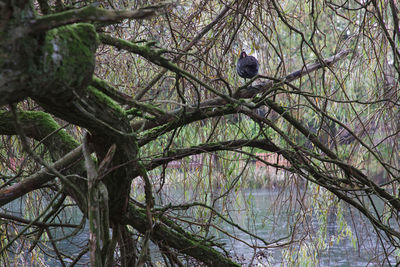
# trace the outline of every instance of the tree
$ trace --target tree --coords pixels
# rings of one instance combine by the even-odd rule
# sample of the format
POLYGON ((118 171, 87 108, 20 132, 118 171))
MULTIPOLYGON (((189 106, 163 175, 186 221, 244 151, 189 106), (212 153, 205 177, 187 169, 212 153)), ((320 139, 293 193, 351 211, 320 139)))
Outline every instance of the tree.
MULTIPOLYGON (((78 256, 64 255, 55 236, 62 228, 81 229, 88 218, 90 262, 94 266, 150 266, 149 241, 158 246, 167 264, 183 266, 183 254, 188 262, 201 262, 210 266, 240 266, 208 232, 215 217, 264 242, 265 246, 281 244, 281 240, 264 240, 231 221, 225 212, 216 209, 216 200, 225 199, 239 187, 238 181, 251 167, 250 158, 261 160, 257 153, 271 152, 284 157, 286 164, 262 161, 296 175, 287 177, 287 183, 300 179, 323 188, 337 199, 352 206, 370 221, 386 250, 386 241, 393 250, 385 251, 386 261, 398 250, 400 234, 398 228, 400 205, 398 186, 399 168, 399 41, 398 4, 393 1, 360 3, 356 1, 294 3, 290 1, 186 1, 148 5, 127 2, 21 1, 1 0, 0 5, 0 106, 0 133, 3 138, 0 199, 1 206, 21 198, 30 213, 24 218, 2 212, 2 250, 4 263, 28 235, 35 234, 27 246, 33 252, 47 238, 60 265, 66 265, 67 259, 75 264, 88 250, 83 247, 78 256), (167 167, 168 163, 210 154, 208 190, 198 201, 166 204, 159 197, 165 185, 175 181, 167 167), (245 84, 236 75, 234 66, 240 51, 249 48, 260 60, 260 76, 245 84), (183 212, 203 212, 200 232, 194 231, 195 217, 185 220, 177 215, 183 212), (71 206, 79 208, 82 214, 80 225, 61 216, 71 206), (225 187, 218 196, 210 196, 216 167, 225 187), (242 155, 246 163, 225 167, 233 156, 242 155), (231 114, 241 114, 244 122, 228 124, 231 114)), ((292 244, 294 233, 284 241, 292 244)), ((197 184, 204 177, 199 173, 197 184)))

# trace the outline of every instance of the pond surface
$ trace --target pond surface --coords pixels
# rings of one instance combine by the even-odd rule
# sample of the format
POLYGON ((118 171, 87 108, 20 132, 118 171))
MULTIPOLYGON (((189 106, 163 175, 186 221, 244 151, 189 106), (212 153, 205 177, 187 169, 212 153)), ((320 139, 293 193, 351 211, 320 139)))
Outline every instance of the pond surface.
MULTIPOLYGON (((286 250, 286 257, 291 257, 300 266, 305 266, 308 260, 308 266, 333 266, 337 267, 354 266, 387 266, 396 265, 396 260, 390 257, 390 263, 384 261, 382 246, 375 232, 370 224, 356 212, 347 206, 344 218, 352 235, 342 236, 338 242, 336 236, 342 232, 342 226, 337 224, 336 212, 332 211, 328 217, 328 225, 324 238, 319 238, 326 243, 325 248, 314 253, 315 258, 307 257, 307 253, 314 250, 321 224, 315 216, 305 216, 303 221, 298 220, 297 203, 294 197, 285 202, 278 200, 285 192, 273 189, 259 189, 257 190, 243 190, 236 199, 233 199, 231 203, 225 204, 230 210, 229 214, 232 221, 269 242, 287 236, 295 224, 297 224, 296 238, 299 242, 294 243, 289 247, 280 247, 252 249, 246 244, 265 246, 261 241, 257 240, 225 223, 217 220, 213 222, 229 234, 236 236, 239 240, 232 238, 225 234, 212 230, 209 234, 217 237, 217 241, 226 243, 226 248, 230 253, 235 261, 243 263, 243 266, 264 266, 288 266, 284 258, 286 250), (380 258, 374 258, 380 254, 380 258)), ((57 244, 63 252, 70 255, 77 255, 80 249, 85 246, 88 239, 88 230, 86 221, 86 228, 71 240, 64 240, 57 244), (81 248, 76 247, 77 243, 81 248)), ((70 223, 79 224, 81 216, 80 211, 71 211, 70 223)), ((152 260, 156 262, 161 259, 155 246, 151 246, 152 260)), ((60 264, 52 259, 48 259, 44 266, 60 266, 60 264)), ((67 235, 66 231, 52 234, 55 238, 67 235)), ((89 259, 87 254, 81 259, 80 263, 87 264, 89 259)), ((179 199, 180 192, 172 190, 166 194, 173 192, 179 199)), ((2 208, 13 209, 15 202, 2 208)), ((387 245, 388 250, 391 251, 391 246, 387 245)), ((216 206, 217 211, 223 208, 216 206)), ((25 257, 30 258, 27 252, 25 257)), ((281 199, 287 199, 286 195, 281 199)), ((33 262, 31 266, 37 266, 33 262)), ((281 243, 289 240, 285 239, 281 243)))
MULTIPOLYGON (((333 266, 337 267, 358 266, 385 266, 396 265, 395 258, 390 258, 390 263, 384 263, 384 257, 379 258, 375 258, 378 254, 383 252, 381 248, 380 243, 374 230, 367 220, 359 216, 358 212, 351 212, 351 208, 347 207, 347 211, 344 218, 347 223, 352 235, 342 237, 338 242, 336 237, 341 230, 341 226, 337 224, 335 210, 328 215, 328 223, 325 236, 326 248, 319 251, 316 256, 318 263, 314 260, 309 258, 309 266, 333 266)), ((265 189, 257 190, 246 190, 242 192, 242 201, 238 202, 243 204, 234 212, 230 212, 233 221, 243 226, 248 227, 257 235, 267 241, 271 241, 277 239, 287 236, 293 227, 296 214, 292 212, 288 212, 287 206, 295 204, 290 202, 280 203, 278 207, 274 202, 282 193, 277 190, 265 189), (247 212, 251 207, 253 216, 249 216, 247 212)), ((283 262, 283 248, 279 247, 277 248, 263 249, 256 251, 256 255, 252 266, 287 266, 283 262)), ((254 249, 250 248, 239 241, 228 237, 225 235, 219 235, 220 238, 230 246, 232 252, 244 263, 250 263, 255 253, 254 249)), ((299 251, 300 243, 305 247, 311 251, 313 248, 313 243, 317 242, 317 236, 314 240, 308 237, 301 242, 293 244, 289 253, 294 259, 302 253, 299 251)), ((304 227, 316 235, 321 225, 316 217, 313 217, 301 222, 308 225, 304 227)), ((263 245, 261 241, 256 241, 247 235, 236 230, 235 234, 244 241, 251 244, 263 245)), ((231 231, 232 227, 227 226, 225 230, 231 231)), ((295 235, 300 238, 302 233, 295 235)), ((304 266, 306 262, 303 263, 298 266, 304 266)), ((392 249, 388 244, 387 248, 392 249)))

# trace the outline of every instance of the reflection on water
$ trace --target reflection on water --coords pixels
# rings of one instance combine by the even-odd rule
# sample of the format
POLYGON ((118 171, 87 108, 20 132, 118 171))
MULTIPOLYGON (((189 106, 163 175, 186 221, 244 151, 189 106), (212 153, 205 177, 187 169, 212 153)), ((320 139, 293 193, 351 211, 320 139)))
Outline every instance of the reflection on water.
MULTIPOLYGON (((295 242, 289 246, 275 247, 264 249, 265 244, 258 240, 222 221, 216 219, 213 222, 230 235, 213 230, 208 234, 215 236, 218 242, 226 243, 226 248, 235 260, 246 266, 252 261, 254 266, 287 266, 286 262, 289 257, 300 266, 305 265, 296 261, 302 260, 304 264, 307 259, 307 253, 313 254, 315 258, 309 257, 309 266, 389 266, 388 262, 383 263, 384 258, 381 243, 370 223, 349 207, 343 208, 347 212, 342 216, 351 234, 343 236, 343 225, 338 224, 338 211, 332 208, 326 217, 327 221, 327 227, 323 229, 324 224, 318 218, 318 214, 311 212, 312 216, 301 214, 300 209, 300 203, 293 194, 297 193, 272 189, 260 189, 256 190, 243 190, 238 197, 224 202, 224 207, 220 202, 216 202, 215 209, 224 214, 229 210, 229 219, 268 242, 287 237, 295 227, 295 242), (323 249, 315 250, 317 242, 324 242, 323 249), (245 244, 260 247, 256 250, 245 244), (337 239, 338 235, 342 235, 341 239, 337 239), (380 258, 373 257, 380 254, 380 258), (229 236, 236 236, 236 239, 229 236)), ((88 236, 87 221, 86 226, 78 235, 71 239, 58 242, 59 249, 67 255, 76 255, 87 246, 88 236)), ((176 204, 184 202, 191 198, 181 190, 169 188, 164 191, 165 195, 174 196, 176 204)), ((70 224, 79 224, 82 215, 77 209, 70 210, 70 224)), ((161 262, 161 256, 156 252, 157 248, 153 245, 151 249, 153 261, 161 262)), ((72 228, 67 232, 53 232, 53 238, 57 238, 71 234, 72 228)), ((47 266, 60 266, 59 262, 48 258, 47 266)), ((89 260, 87 254, 81 258, 80 263, 87 264, 89 260)), ((14 210, 19 210, 10 204, 5 207, 14 210)), ((395 266, 395 259, 391 258, 391 264, 395 266)), ((289 239, 283 239, 279 244, 289 241, 289 239)), ((308 203, 303 199, 302 208, 308 203)), ((393 249, 388 245, 389 251, 393 249)))
MULTIPOLYGON (((63 259, 66 264, 72 263, 72 259, 78 256, 83 251, 88 248, 89 232, 88 224, 80 210, 74 206, 67 206, 56 216, 52 222, 54 224, 70 225, 72 227, 49 227, 53 240, 57 245, 57 249, 66 256, 63 259)), ((12 258, 14 264, 9 266, 38 266, 43 267, 47 266, 54 267, 62 266, 59 261, 55 259, 57 255, 52 251, 52 246, 46 231, 41 232, 40 241, 36 249, 40 252, 30 251, 30 242, 20 242, 21 239, 14 242, 10 249, 12 258), (40 254, 41 250, 45 251, 49 254, 44 253, 40 254)), ((20 199, 15 200, 1 207, 1 212, 29 220, 31 220, 37 216, 37 214, 31 214, 34 209, 30 205, 26 206, 26 195, 20 199)), ((74 266, 90 266, 89 257, 88 252, 80 258, 79 264, 74 266)), ((35 231, 28 236, 34 241, 37 237, 38 231, 35 231)), ((23 230, 25 225, 14 226, 19 231, 23 230)), ((47 205, 49 201, 45 199, 40 199, 45 203, 42 205, 47 205)), ((15 233, 10 230, 10 238, 15 233)), ((30 230, 25 232, 26 235, 30 230)), ((43 219, 42 217, 39 221, 43 219)))
MULTIPOLYGON (((326 248, 316 254, 318 262, 317 266, 384 266, 389 266, 388 262, 383 263, 384 257, 380 259, 375 259, 376 255, 382 252, 380 242, 370 223, 355 212, 350 213, 351 209, 347 208, 348 212, 344 218, 353 236, 358 238, 356 242, 349 236, 344 236, 337 242, 336 237, 342 230, 336 219, 336 210, 331 210, 328 214, 327 219, 326 238, 322 241, 326 242, 326 248)), ((274 203, 282 193, 277 190, 260 189, 243 191, 241 196, 242 200, 236 203, 242 203, 236 207, 235 212, 230 212, 231 219, 267 241, 275 240, 287 236, 292 228, 298 215, 295 201, 274 203)), ((283 259, 285 248, 279 247, 255 250, 236 240, 219 233, 214 232, 219 238, 229 246, 233 255, 242 262, 248 264, 254 258, 254 266, 277 266, 284 264, 283 259)), ((300 241, 285 249, 292 255, 293 260, 302 253, 298 250, 301 245, 312 250, 313 242, 318 242, 317 237, 321 225, 318 221, 317 215, 296 222, 306 225, 297 225, 296 239, 300 241), (302 234, 305 228, 311 236, 315 234, 313 239, 302 234)), ((231 226, 223 224, 226 230, 234 234, 242 240, 253 245, 263 246, 262 242, 250 237, 246 234, 237 230, 233 230, 231 226)), ((391 264, 396 265, 395 259, 391 258, 391 264)), ((311 261, 309 266, 314 266, 315 262, 311 261)))

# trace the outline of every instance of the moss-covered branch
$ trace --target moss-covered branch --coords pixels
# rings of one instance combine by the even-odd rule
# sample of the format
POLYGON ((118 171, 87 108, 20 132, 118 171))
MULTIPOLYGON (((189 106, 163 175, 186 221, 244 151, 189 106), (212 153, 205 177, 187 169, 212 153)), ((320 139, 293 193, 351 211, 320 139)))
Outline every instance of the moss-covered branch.
MULTIPOLYGON (((252 98, 261 93, 267 93, 267 92, 280 84, 291 82, 319 69, 330 66, 347 56, 352 51, 348 50, 339 52, 335 55, 325 59, 321 62, 306 65, 301 69, 294 72, 282 78, 275 81, 270 81, 262 83, 258 85, 241 88, 235 92, 234 97, 235 99, 244 98, 252 98)), ((167 115, 161 116, 152 121, 146 120, 136 122, 132 125, 134 129, 141 129, 146 130, 162 126, 170 123, 179 117, 188 118, 192 116, 188 115, 182 116, 184 110, 185 114, 190 113, 191 110, 196 110, 193 113, 194 118, 189 120, 189 122, 208 117, 212 117, 212 115, 203 113, 204 107, 209 109, 213 107, 222 107, 233 102, 226 99, 226 97, 217 97, 202 102, 199 107, 191 107, 179 108, 171 112, 167 115), (197 113, 202 113, 205 115, 201 116, 197 113)), ((141 52, 141 47, 136 45, 137 47, 131 51, 140 54, 147 58, 147 54, 141 52)), ((112 44, 118 45, 118 42, 113 39, 106 41, 112 44)), ((170 131, 175 128, 169 127, 170 131)), ((100 39, 104 41, 104 36, 100 39)), ((228 111, 226 114, 230 114, 228 111)), ((156 65, 157 61, 155 61, 156 65)))
MULTIPOLYGON (((61 127, 58 124, 49 114, 39 111, 19 111, 18 114, 21 126, 26 136, 43 143, 49 151, 53 159, 58 159, 64 156, 65 154, 79 146, 79 143, 61 127)), ((12 113, 8 111, 0 111, 0 135, 16 135, 12 113)))
POLYGON ((120 22, 124 19, 135 19, 137 20, 149 18, 157 14, 166 4, 160 4, 162 5, 144 7, 136 10, 107 10, 91 6, 78 9, 69 10, 40 17, 31 21, 30 27, 27 33, 36 32, 42 32, 61 26, 75 23, 88 22, 102 22, 111 24, 120 22))
POLYGON ((163 115, 167 115, 167 113, 161 109, 157 107, 150 104, 146 104, 133 99, 132 97, 121 92, 115 88, 106 81, 94 76, 91 85, 119 103, 132 106, 136 108, 142 112, 147 112, 150 114, 157 116, 163 115))
POLYGON ((227 95, 220 92, 195 76, 186 70, 181 68, 168 59, 161 55, 166 51, 163 49, 153 49, 154 42, 150 42, 145 45, 138 45, 128 41, 110 36, 105 34, 99 34, 99 38, 102 43, 114 46, 118 48, 138 54, 145 58, 151 62, 179 74, 188 79, 194 81, 202 86, 211 92, 220 97, 229 103, 234 103, 238 104, 240 102, 233 98, 227 95))
MULTIPOLYGON (((241 266, 211 247, 211 244, 204 240, 197 239, 182 229, 174 232, 173 227, 166 226, 161 218, 156 222, 154 223, 153 230, 151 234, 151 239, 157 243, 158 241, 169 247, 173 248, 184 254, 191 256, 199 261, 203 262, 209 266, 218 267, 241 266)), ((144 210, 140 210, 131 205, 130 204, 127 215, 121 220, 125 223, 130 225, 143 234, 145 234, 148 225, 148 221, 144 210)))
MULTIPOLYGON (((55 121, 49 114, 38 111, 18 111, 18 117, 21 129, 25 135, 42 143, 48 150, 55 163, 51 165, 54 169, 67 174, 72 173, 82 175, 84 170, 82 165, 78 164, 81 156, 81 150, 78 142, 61 127, 55 121)), ((3 205, 31 191, 38 189, 56 177, 44 169, 38 172, 11 186, 5 188, 0 191, 0 205, 3 205)), ((0 111, 0 135, 15 135, 17 134, 12 113, 7 111, 0 111)), ((86 201, 78 194, 66 187, 66 189, 77 202, 82 204, 86 201)), ((85 183, 81 179, 71 178, 71 181, 81 188, 85 188, 85 183)))
POLYGON ((174 116, 162 116, 158 117, 151 121, 152 125, 157 124, 162 124, 161 126, 150 129, 144 128, 151 125, 149 123, 141 124, 143 122, 136 122, 131 125, 134 130, 147 130, 142 133, 139 137, 138 144, 142 146, 155 139, 161 135, 165 133, 192 122, 198 121, 209 118, 231 114, 237 113, 238 105, 234 104, 230 104, 228 105, 222 106, 214 108, 202 108, 198 109, 194 108, 189 108, 184 111, 182 110, 181 114, 174 114, 174 116))
POLYGON ((261 149, 265 151, 279 153, 280 149, 268 139, 261 139, 257 140, 236 140, 213 143, 204 144, 184 149, 168 150, 166 154, 161 157, 155 158, 153 159, 147 164, 145 166, 149 171, 159 166, 161 166, 175 160, 178 160, 190 156, 199 154, 212 152, 224 150, 231 150, 238 149, 244 147, 252 147, 261 149))

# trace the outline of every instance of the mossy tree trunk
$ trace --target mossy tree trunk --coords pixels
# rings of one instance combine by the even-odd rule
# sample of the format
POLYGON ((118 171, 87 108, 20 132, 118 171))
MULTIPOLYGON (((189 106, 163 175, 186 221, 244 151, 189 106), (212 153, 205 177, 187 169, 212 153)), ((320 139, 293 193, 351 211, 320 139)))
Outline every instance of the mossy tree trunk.
MULTIPOLYGON (((82 192, 74 192, 74 188, 70 188, 68 183, 64 185, 69 195, 73 197, 84 214, 90 214, 94 207, 97 211, 90 224, 112 225, 116 230, 127 224, 125 217, 136 217, 137 221, 129 223, 133 226, 138 223, 143 227, 136 229, 144 233, 151 228, 148 212, 128 209, 129 195, 132 179, 140 175, 145 176, 145 169, 137 160, 138 147, 137 140, 124 110, 110 98, 91 85, 95 63, 95 52, 99 41, 94 26, 87 23, 80 23, 62 26, 44 31, 40 30, 33 30, 32 22, 36 22, 34 11, 27 2, 2 1, 0 29, 0 69, 1 73, 0 96, 0 105, 11 104, 29 97, 33 99, 47 112, 61 119, 87 129, 89 133, 88 150, 95 151, 99 164, 103 161, 109 148, 115 145, 115 151, 107 166, 107 170, 102 173, 103 177, 97 177, 105 187, 101 190, 92 188, 94 182, 90 182, 88 187, 86 182, 79 178, 71 180, 82 192), (99 203, 95 203, 106 190, 109 218, 99 217, 99 203), (85 199, 80 199, 82 195, 90 197, 89 202, 85 199)), ((54 151, 53 156, 56 161, 79 144, 64 132, 52 133, 60 126, 44 112, 22 112, 17 113, 25 136, 40 140, 49 134, 53 137, 44 142, 50 151, 54 151)), ((1 191, 0 196, 6 196, 4 203, 36 188, 54 178, 50 177, 39 180, 32 176, 33 183, 26 182, 19 185, 19 189, 12 192, 15 196, 8 195, 10 189, 1 191)), ((207 257, 211 258, 220 253, 203 245, 201 240, 193 240, 191 245, 198 246, 195 250, 204 252, 191 255, 201 261, 207 257)), ((14 119, 11 113, 2 111, 0 121, 3 134, 17 134, 12 122, 14 119)), ((95 266, 102 266, 106 261, 103 254, 108 251, 99 251, 100 245, 111 241, 107 240, 97 240, 98 244, 90 248, 95 250, 92 263, 95 266)), ((121 246, 129 240, 129 231, 120 231, 123 235, 118 235, 121 246)), ((219 255, 219 262, 225 266, 238 266, 229 259, 219 255)), ((136 252, 124 249, 122 257, 131 258, 136 252)), ((152 237, 154 241, 162 241, 163 236, 156 231, 152 237)), ((80 165, 77 172, 82 174, 87 171, 80 165)), ((112 266, 112 260, 108 259, 108 265, 112 266)), ((77 173, 76 167, 70 172, 77 173)), ((179 234, 171 234, 178 238, 179 234)), ((102 235, 97 232, 100 239, 102 235)))

